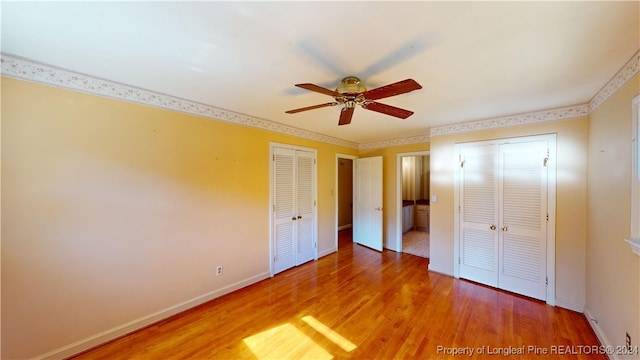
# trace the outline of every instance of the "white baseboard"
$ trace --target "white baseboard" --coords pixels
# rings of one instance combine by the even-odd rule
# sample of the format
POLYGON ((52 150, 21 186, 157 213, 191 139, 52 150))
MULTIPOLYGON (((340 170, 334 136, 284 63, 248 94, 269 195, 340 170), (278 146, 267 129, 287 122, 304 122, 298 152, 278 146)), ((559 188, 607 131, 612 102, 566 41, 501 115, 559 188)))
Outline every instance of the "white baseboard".
POLYGON ((320 253, 318 253, 318 258, 320 258, 328 255, 333 253, 337 251, 337 248, 333 247, 320 253))
POLYGON ((340 230, 344 230, 352 227, 352 224, 346 224, 348 225, 343 225, 338 227, 339 232, 340 230))
POLYGON ((435 267, 430 263, 428 266, 428 271, 452 277, 454 277, 452 272, 446 269, 442 269, 435 267))
MULTIPOLYGON (((612 342, 610 342, 608 338, 601 329, 598 324, 597 318, 593 316, 587 307, 584 307, 584 314, 591 327, 596 335, 602 346, 608 347, 615 348, 612 342)), ((613 354, 607 356, 610 358, 608 359, 615 360, 621 359, 617 355, 613 354)))
POLYGON ((567 309, 581 313, 584 313, 585 309, 584 308, 584 304, 581 304, 569 301, 564 300, 560 298, 556 297, 555 302, 555 306, 561 307, 567 309))
POLYGON ((270 274, 267 272, 246 279, 186 301, 118 326, 51 351, 34 357, 34 359, 60 359, 69 357, 140 329, 170 317, 174 315, 212 300, 263 280, 269 278, 270 274))

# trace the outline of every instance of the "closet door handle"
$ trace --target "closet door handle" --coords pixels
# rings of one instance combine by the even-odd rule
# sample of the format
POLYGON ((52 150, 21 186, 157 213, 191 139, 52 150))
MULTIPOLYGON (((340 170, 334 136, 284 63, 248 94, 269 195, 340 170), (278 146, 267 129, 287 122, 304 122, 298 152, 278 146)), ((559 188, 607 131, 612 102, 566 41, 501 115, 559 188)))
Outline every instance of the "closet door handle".
POLYGON ((490 228, 490 230, 493 230, 491 231, 496 230, 496 226, 495 225, 491 225, 490 228))
POLYGON ((302 216, 297 216, 297 219, 302 219, 302 216))
POLYGON ((294 215, 292 218, 292 220, 296 220, 297 219, 294 215))
POLYGON ((508 231, 508 227, 504 226, 500 229, 504 232, 508 231))

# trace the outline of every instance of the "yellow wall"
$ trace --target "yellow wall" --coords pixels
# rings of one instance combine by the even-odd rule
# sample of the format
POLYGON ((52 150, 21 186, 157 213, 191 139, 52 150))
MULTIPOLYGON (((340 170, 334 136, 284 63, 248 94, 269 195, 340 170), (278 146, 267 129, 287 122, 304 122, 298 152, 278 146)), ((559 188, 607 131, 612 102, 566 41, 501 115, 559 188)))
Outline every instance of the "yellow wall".
POLYGON ((632 253, 629 245, 622 240, 630 237, 631 182, 632 126, 632 99, 640 93, 640 74, 636 76, 591 114, 589 127, 588 218, 586 312, 597 321, 596 328, 609 344, 624 345, 626 331, 632 336, 632 345, 639 345, 640 341, 640 264, 639 257, 632 253))
POLYGON ((430 270, 452 275, 454 271, 454 174, 458 165, 454 148, 456 143, 522 136, 557 133, 557 184, 556 209, 556 304, 565 307, 582 310, 585 303, 585 277, 586 218, 588 118, 577 119, 506 128, 431 137, 431 195, 438 195, 438 202, 431 202, 430 266, 430 270))
POLYGON ((269 142, 277 142, 318 149, 318 254, 326 254, 335 250, 336 198, 336 154, 384 157, 384 247, 395 249, 398 227, 397 154, 430 150, 431 192, 439 197, 431 206, 431 270, 453 274, 453 175, 456 168, 454 144, 460 142, 551 133, 558 133, 557 155, 556 304, 571 308, 585 307, 598 319, 599 329, 613 343, 621 343, 627 330, 638 344, 640 263, 621 239, 629 235, 628 185, 630 145, 622 141, 630 132, 630 98, 640 93, 638 76, 588 118, 433 137, 432 142, 359 151, 286 135, 7 78, 2 78, 2 345, 2 358, 29 358, 85 339, 106 340, 95 335, 158 313, 239 287, 268 275, 269 142), (224 276, 214 276, 215 265, 224 265, 224 276))
POLYGON ((269 142, 277 142, 318 149, 318 253, 323 254, 335 250, 336 192, 336 153, 357 155, 356 150, 184 114, 7 78, 2 78, 2 332, 2 358, 27 358, 42 354, 167 309, 176 309, 176 305, 210 296, 268 276, 269 268, 269 142), (216 277, 213 272, 217 265, 224 265, 224 275, 216 277))

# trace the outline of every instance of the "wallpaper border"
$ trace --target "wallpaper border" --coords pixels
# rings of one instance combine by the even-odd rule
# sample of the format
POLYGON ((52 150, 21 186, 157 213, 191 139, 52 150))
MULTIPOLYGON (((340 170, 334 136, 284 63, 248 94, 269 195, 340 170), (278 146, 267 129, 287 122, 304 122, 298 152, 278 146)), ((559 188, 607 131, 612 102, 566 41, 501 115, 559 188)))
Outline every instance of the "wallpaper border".
POLYGON ((2 74, 9 77, 45 84, 91 94, 164 109, 182 112, 189 114, 275 132, 335 145, 356 149, 359 147, 356 143, 259 118, 176 97, 131 86, 35 62, 22 58, 1 53, 0 61, 2 74))
POLYGON ((640 48, 615 75, 606 83, 604 87, 595 94, 589 102, 581 104, 508 116, 467 122, 431 128, 430 133, 431 137, 436 136, 487 129, 515 126, 549 121, 562 120, 585 116, 587 116, 614 94, 640 71, 640 48))
POLYGON ((77 91, 170 110, 270 131, 335 145, 361 150, 429 142, 431 137, 464 132, 507 127, 568 119, 587 116, 614 94, 640 71, 640 48, 590 101, 586 103, 507 116, 471 121, 425 129, 426 134, 409 137, 364 143, 360 144, 263 119, 200 103, 115 82, 86 75, 6 54, 0 54, 1 70, 3 75, 24 80, 65 88, 77 91))
POLYGON ((445 135, 457 133, 499 128, 509 127, 513 126, 568 119, 586 116, 589 114, 589 107, 587 103, 570 106, 521 114, 461 123, 438 127, 431 128, 430 136, 434 136, 445 135))

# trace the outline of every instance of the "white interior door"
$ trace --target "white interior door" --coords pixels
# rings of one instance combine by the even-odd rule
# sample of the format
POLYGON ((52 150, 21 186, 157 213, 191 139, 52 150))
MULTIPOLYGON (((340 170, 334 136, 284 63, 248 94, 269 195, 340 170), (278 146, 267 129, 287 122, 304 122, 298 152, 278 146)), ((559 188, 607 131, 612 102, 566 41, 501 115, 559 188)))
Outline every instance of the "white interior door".
POLYGON ((354 209, 353 232, 354 242, 371 248, 382 252, 383 245, 382 242, 382 226, 383 216, 382 197, 383 185, 382 181, 383 175, 383 160, 381 156, 380 157, 360 158, 355 160, 354 185, 354 209))
POLYGON ((272 180, 273 184, 272 195, 273 208, 272 243, 272 273, 275 274, 303 263, 317 258, 316 204, 315 197, 316 192, 315 183, 316 175, 315 152, 288 148, 273 147, 272 180))

